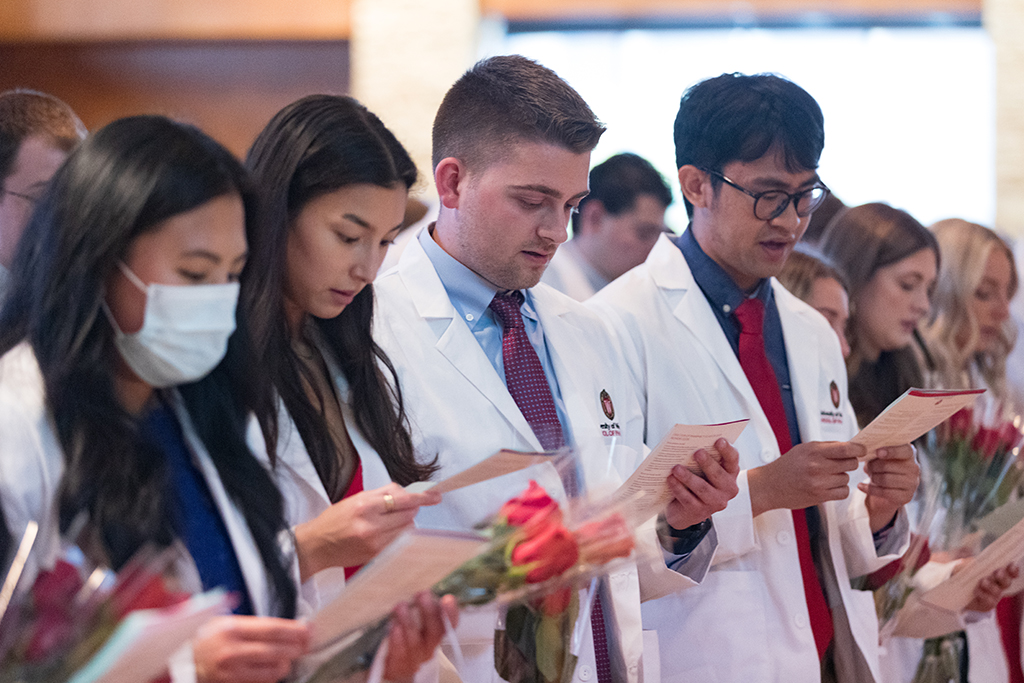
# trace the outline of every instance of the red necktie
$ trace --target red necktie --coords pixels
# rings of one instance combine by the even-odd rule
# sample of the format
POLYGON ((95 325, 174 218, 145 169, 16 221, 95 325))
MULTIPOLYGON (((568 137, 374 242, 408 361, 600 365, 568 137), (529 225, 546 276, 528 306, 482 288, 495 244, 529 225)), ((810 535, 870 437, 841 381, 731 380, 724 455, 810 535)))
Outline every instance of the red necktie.
MULTIPOLYGON (((746 300, 734 311, 741 328, 738 347, 739 361, 773 430, 781 453, 786 453, 791 447, 791 437, 781 394, 775 373, 766 354, 763 335, 764 307, 762 300, 751 298, 746 300)), ((823 657, 833 637, 834 631, 831 614, 814 563, 805 509, 792 510, 799 558, 810 622, 819 657, 823 657)))
MULTIPOLYGON (((513 290, 507 293, 496 295, 489 306, 499 321, 503 329, 502 348, 504 369, 507 388, 541 444, 547 450, 556 450, 564 444, 564 437, 549 384, 538 356, 526 333, 520 308, 525 298, 519 290, 513 290)), ((591 620, 598 683, 611 683, 610 657, 604 623, 603 610, 599 594, 595 594, 591 614, 591 620)))

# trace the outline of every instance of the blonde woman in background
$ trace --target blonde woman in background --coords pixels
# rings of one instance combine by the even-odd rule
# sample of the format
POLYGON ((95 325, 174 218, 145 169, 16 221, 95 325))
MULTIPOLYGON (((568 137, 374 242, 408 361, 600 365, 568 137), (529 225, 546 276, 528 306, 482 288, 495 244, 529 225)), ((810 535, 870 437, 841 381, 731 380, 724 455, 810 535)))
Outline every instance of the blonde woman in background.
POLYGON ((1010 318, 1009 304, 1018 288, 1018 277, 1009 246, 993 230, 959 219, 938 221, 931 229, 940 245, 943 261, 934 295, 934 317, 921 331, 934 363, 937 383, 946 388, 984 387, 999 398, 1006 396, 1006 360, 1016 341, 1016 330, 1010 318))
MULTIPOLYGON (((1016 341, 1016 328, 1010 317, 1009 304, 1018 289, 1019 281, 1011 250, 1000 236, 988 228, 960 219, 947 219, 930 227, 938 242, 943 257, 934 295, 932 320, 922 329, 922 336, 933 360, 936 385, 946 388, 985 387, 996 399, 1007 399, 1006 360, 1016 341)), ((969 681, 974 682, 1021 681, 1020 647, 1004 660, 999 657, 1000 637, 994 622, 987 620, 968 627, 969 646, 973 653, 984 652, 990 656, 984 658, 971 655, 969 681), (1018 669, 1015 673, 1007 671, 1006 666, 1018 669)), ((998 609, 999 627, 1003 629, 1002 641, 1020 641, 1019 595, 1004 599, 998 609)))

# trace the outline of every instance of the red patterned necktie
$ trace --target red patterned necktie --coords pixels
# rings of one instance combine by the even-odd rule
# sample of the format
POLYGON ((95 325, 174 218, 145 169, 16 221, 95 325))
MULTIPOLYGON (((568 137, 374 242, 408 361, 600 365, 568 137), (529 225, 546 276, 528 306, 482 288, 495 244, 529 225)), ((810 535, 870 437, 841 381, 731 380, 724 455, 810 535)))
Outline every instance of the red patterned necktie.
POLYGON ((509 392, 545 450, 555 450, 564 445, 564 438, 550 387, 539 358, 526 333, 520 308, 524 300, 523 294, 518 290, 496 295, 489 306, 503 327, 502 352, 506 384, 509 392))
MULTIPOLYGON (((521 311, 524 296, 518 289, 504 294, 496 294, 489 307, 500 322, 503 330, 502 351, 505 376, 507 388, 541 444, 547 450, 554 450, 564 445, 564 437, 549 384, 538 356, 526 333, 521 311)), ((595 594, 591 615, 591 619, 598 683, 611 683, 611 667, 602 606, 599 594, 595 594)))
MULTIPOLYGON (((766 354, 763 335, 764 307, 762 300, 751 298, 746 300, 734 311, 741 328, 738 347, 739 361, 773 430, 781 453, 786 453, 791 447, 791 437, 781 394, 775 373, 766 354)), ((834 634, 831 614, 814 563, 805 509, 792 510, 795 534, 809 618, 819 657, 823 658, 834 634)))

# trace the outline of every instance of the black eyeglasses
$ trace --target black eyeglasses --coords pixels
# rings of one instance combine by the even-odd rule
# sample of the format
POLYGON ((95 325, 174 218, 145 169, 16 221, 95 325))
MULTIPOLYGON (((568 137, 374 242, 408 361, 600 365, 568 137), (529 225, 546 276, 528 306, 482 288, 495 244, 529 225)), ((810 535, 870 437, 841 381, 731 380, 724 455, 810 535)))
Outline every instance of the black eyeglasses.
POLYGON ((39 198, 30 195, 15 191, 8 190, 4 189, 3 193, 15 196, 25 200, 34 205, 39 201, 39 198))
POLYGON ((730 186, 746 194, 754 199, 753 215, 760 220, 767 221, 775 219, 783 213, 792 202, 798 216, 803 217, 809 216, 822 202, 831 191, 823 184, 819 183, 808 189, 794 194, 790 194, 780 190, 771 190, 763 192, 751 192, 717 171, 701 168, 700 170, 717 177, 730 186))

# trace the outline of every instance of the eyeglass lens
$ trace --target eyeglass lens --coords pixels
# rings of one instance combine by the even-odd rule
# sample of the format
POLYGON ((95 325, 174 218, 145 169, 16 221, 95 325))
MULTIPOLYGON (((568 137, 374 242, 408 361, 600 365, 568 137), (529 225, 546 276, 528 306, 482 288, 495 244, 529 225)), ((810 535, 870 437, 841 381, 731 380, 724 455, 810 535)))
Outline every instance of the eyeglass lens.
MULTIPOLYGON (((791 197, 787 193, 771 191, 760 195, 755 202, 755 215, 761 220, 770 220, 782 214, 788 206, 791 197)), ((798 216, 805 217, 815 210, 825 197, 826 189, 819 187, 814 187, 796 196, 795 203, 796 212, 798 216)))

